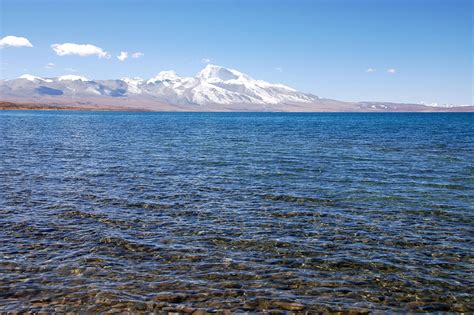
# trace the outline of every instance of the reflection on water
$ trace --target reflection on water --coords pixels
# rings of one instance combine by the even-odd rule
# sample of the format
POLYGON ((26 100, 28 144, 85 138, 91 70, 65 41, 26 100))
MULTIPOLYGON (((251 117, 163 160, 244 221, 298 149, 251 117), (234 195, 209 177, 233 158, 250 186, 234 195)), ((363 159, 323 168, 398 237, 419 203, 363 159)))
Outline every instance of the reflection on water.
POLYGON ((472 114, 210 114, 1 112, 0 120, 0 311, 171 311, 184 313, 244 311, 298 312, 333 311, 473 311, 473 251, 474 131, 472 114))

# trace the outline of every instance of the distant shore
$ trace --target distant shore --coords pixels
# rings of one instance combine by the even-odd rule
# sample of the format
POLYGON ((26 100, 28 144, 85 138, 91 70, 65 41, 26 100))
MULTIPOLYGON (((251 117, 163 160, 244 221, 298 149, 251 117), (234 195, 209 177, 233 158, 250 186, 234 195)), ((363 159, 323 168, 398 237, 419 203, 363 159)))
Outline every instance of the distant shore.
POLYGON ((5 102, 0 102, 0 110, 42 110, 46 111, 65 110, 88 111, 149 111, 145 109, 139 109, 123 107, 115 106, 93 105, 73 105, 55 104, 33 103, 27 103, 5 102))
POLYGON ((373 109, 368 106, 357 106, 341 108, 336 107, 324 106, 316 109, 312 108, 303 108, 296 110, 281 108, 275 108, 275 110, 251 110, 250 108, 240 107, 233 108, 229 107, 218 108, 216 107, 205 108, 201 107, 191 107, 188 109, 182 106, 178 107, 152 108, 149 106, 135 106, 131 107, 125 106, 100 105, 75 103, 76 104, 54 103, 50 104, 46 103, 0 101, 0 110, 31 110, 54 111, 66 110, 79 111, 105 111, 138 112, 194 112, 198 111, 207 112, 365 112, 370 113, 393 112, 474 112, 474 106, 452 107, 433 107, 418 105, 409 105, 401 106, 396 109, 390 108, 387 110, 373 109))

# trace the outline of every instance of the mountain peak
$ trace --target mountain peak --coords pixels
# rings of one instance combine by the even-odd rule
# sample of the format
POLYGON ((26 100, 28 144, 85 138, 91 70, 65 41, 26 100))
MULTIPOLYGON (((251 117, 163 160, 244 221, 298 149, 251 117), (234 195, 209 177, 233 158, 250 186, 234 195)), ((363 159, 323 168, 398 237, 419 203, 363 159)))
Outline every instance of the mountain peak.
POLYGON ((58 81, 89 81, 88 79, 82 76, 74 75, 63 75, 58 78, 58 81))
POLYGON ((207 64, 206 67, 201 70, 197 75, 198 78, 205 80, 219 80, 224 81, 233 80, 237 80, 240 78, 247 77, 246 75, 236 70, 227 68, 220 66, 211 64, 207 64))
POLYGON ((20 76, 19 79, 26 79, 26 80, 34 82, 38 80, 39 81, 53 82, 51 81, 53 80, 45 79, 44 79, 40 77, 28 74, 23 74, 25 75, 20 76))
POLYGON ((157 76, 148 80, 147 83, 154 83, 158 81, 173 81, 178 80, 181 78, 175 71, 171 70, 165 70, 167 71, 163 71, 159 72, 157 76))
MULTIPOLYGON (((256 80, 249 76, 236 70, 208 63, 195 77, 181 77, 175 71, 169 70, 160 72, 154 77, 146 81, 140 78, 123 78, 119 80, 104 80, 92 81, 84 77, 76 75, 65 75, 58 78, 44 79, 30 75, 24 75, 20 81, 14 84, 15 89, 5 89, 15 95, 19 93, 40 96, 47 94, 58 98, 70 95, 86 99, 91 96, 95 98, 101 96, 105 97, 128 98, 132 100, 136 97, 141 101, 152 102, 158 100, 165 103, 174 104, 197 104, 201 105, 212 104, 258 104, 264 106, 275 104, 299 104, 313 102, 317 97, 293 89, 280 84, 275 84, 260 80, 256 80)), ((0 85, 10 85, 9 81, 0 85)))

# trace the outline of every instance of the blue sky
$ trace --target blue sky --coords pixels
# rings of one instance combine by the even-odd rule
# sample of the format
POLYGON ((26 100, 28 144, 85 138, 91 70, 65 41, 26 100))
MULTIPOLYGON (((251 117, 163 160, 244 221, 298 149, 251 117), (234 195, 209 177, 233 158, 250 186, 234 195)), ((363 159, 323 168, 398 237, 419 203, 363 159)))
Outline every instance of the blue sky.
POLYGON ((1 77, 5 79, 14 78, 26 73, 49 77, 67 74, 74 74, 96 79, 117 78, 128 76, 152 77, 160 71, 174 69, 181 75, 192 76, 205 66, 204 60, 209 59, 211 63, 233 68, 259 79, 287 84, 300 90, 324 97, 354 101, 368 100, 462 104, 473 104, 473 41, 472 18, 473 3, 469 0, 351 0, 199 1, 138 1, 126 0, 102 1, 0 0, 0 38, 9 35, 26 37, 34 47, 0 47, 1 77), (63 43, 91 44, 110 54, 111 58, 100 58, 96 56, 58 55, 50 45, 63 43), (121 51, 129 52, 129 58, 123 61, 116 59, 121 51), (143 52, 141 58, 131 58, 130 53, 143 52))

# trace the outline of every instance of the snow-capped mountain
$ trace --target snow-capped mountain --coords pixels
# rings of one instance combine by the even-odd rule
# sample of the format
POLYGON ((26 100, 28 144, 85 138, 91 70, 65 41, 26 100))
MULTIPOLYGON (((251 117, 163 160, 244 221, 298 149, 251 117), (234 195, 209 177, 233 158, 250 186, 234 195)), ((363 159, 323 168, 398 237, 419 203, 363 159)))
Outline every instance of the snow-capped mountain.
POLYGON ((236 70, 226 68, 214 65, 208 65, 194 77, 182 77, 178 75, 173 71, 162 71, 156 76, 139 85, 139 89, 144 93, 161 97, 168 101, 180 103, 209 104, 233 104, 238 103, 261 104, 304 103, 313 101, 317 97, 306 94, 280 84, 271 84, 267 82, 254 79, 236 70))
POLYGON ((0 109, 3 103, 24 104, 25 108, 35 108, 39 106, 46 108, 78 108, 116 110, 186 111, 288 111, 292 112, 337 111, 361 111, 365 112, 396 111, 441 111, 474 110, 474 106, 458 107, 443 107, 430 105, 390 103, 386 102, 346 102, 322 98, 302 92, 282 84, 277 84, 255 79, 236 70, 214 65, 208 65, 193 77, 180 76, 174 71, 162 71, 152 78, 146 79, 137 77, 112 80, 93 80, 79 75, 68 75, 52 78, 43 78, 27 74, 12 80, 0 80, 0 109))
POLYGON ((79 99, 84 102, 90 97, 105 97, 123 98, 132 101, 138 97, 141 101, 155 101, 170 104, 191 104, 198 105, 221 104, 253 104, 266 105, 311 103, 318 99, 316 96, 303 93, 281 84, 274 84, 252 78, 236 70, 209 64, 194 77, 182 77, 173 71, 161 71, 154 77, 147 80, 140 78, 123 78, 119 80, 91 80, 81 76, 73 75, 66 75, 56 78, 42 78, 31 75, 24 75, 16 79, 0 82, 0 95, 5 99, 27 97, 37 100, 48 96, 48 101, 67 97, 79 99))
POLYGON ((50 79, 44 79, 40 77, 35 76, 27 74, 25 74, 21 76, 20 75, 19 79, 24 79, 33 82, 54 82, 50 79))

